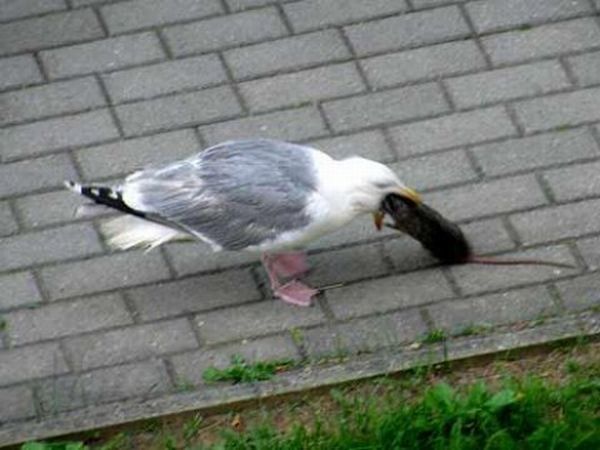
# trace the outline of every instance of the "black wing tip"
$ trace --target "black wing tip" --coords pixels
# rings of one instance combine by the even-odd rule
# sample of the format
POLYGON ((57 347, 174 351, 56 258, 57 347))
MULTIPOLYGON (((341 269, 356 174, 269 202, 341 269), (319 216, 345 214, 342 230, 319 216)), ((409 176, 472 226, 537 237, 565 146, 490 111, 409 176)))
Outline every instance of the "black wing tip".
POLYGON ((76 193, 81 194, 82 194, 82 187, 80 184, 70 180, 65 180, 64 182, 64 186, 68 189, 76 193))

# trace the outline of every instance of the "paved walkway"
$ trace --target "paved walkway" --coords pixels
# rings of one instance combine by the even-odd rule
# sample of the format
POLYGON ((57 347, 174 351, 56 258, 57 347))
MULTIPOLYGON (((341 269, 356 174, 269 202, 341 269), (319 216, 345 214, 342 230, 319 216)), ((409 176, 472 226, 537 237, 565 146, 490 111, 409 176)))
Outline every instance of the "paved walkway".
MULTIPOLYGON (((0 444, 29 435, 45 435, 79 426, 89 426, 196 406, 193 400, 211 394, 213 401, 236 397, 232 388, 206 388, 201 377, 203 367, 226 364, 231 354, 240 353, 251 359, 293 358, 304 361, 413 345, 432 330, 443 329, 456 340, 493 339, 470 347, 472 353, 518 344, 509 339, 516 330, 542 342, 552 328, 592 334, 600 302, 600 31, 597 0, 299 0, 131 0, 0 0, 0 444), (211 255, 202 245, 174 245, 146 254, 137 251, 110 253, 98 232, 97 221, 76 220, 72 215, 79 200, 61 188, 62 179, 113 180, 142 165, 172 160, 228 138, 266 136, 313 144, 339 157, 356 153, 391 164, 406 182, 424 192, 427 202, 461 223, 480 253, 542 258, 574 264, 573 270, 532 267, 511 268, 471 266, 440 268, 415 242, 392 233, 376 233, 368 219, 314 245, 312 284, 344 283, 342 288, 327 291, 312 309, 295 308, 269 298, 260 266, 245 254, 211 255)), ((352 372, 362 360, 358 357, 337 368, 352 372)), ((395 352, 398 368, 411 359, 395 352)))

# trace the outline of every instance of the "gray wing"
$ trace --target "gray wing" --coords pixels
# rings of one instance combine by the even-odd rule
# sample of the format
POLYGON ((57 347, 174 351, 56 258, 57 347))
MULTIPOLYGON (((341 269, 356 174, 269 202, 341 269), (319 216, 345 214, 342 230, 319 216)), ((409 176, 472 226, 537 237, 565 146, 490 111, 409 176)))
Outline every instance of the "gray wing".
POLYGON ((305 210, 309 198, 316 188, 316 177, 309 148, 282 142, 267 140, 250 140, 246 141, 230 141, 212 147, 191 158, 171 164, 159 169, 149 169, 135 173, 126 179, 122 189, 125 200, 131 199, 133 207, 157 216, 163 221, 172 223, 224 249, 238 250, 274 239, 283 232, 295 230, 305 226, 311 221, 305 210))

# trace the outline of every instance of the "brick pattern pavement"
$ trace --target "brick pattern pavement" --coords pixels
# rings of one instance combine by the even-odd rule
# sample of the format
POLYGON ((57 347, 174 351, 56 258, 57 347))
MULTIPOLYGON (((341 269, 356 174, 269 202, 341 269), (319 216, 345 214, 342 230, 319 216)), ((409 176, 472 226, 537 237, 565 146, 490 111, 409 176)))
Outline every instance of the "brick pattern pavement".
POLYGON ((240 353, 250 358, 316 358, 413 342, 429 330, 442 327, 453 333, 472 325, 498 326, 597 309, 600 303, 600 41, 599 1, 553 0, 172 0, 0 0, 0 405, 0 425, 42 419, 70 410, 125 399, 146 399, 185 389, 202 389, 202 368, 227 363, 230 354, 240 353), (317 145, 337 157, 358 154, 391 164, 406 182, 425 192, 426 201, 462 224, 479 252, 551 259, 576 265, 574 271, 531 267, 440 267, 413 241, 388 232, 376 233, 367 218, 312 246, 313 284, 345 283, 321 296, 315 308, 297 309, 268 298, 263 271, 252 257, 242 254, 213 254, 198 244, 173 244, 148 254, 137 251, 110 253, 97 230, 100 217, 84 220, 72 217, 79 200, 61 188, 62 179, 113 180, 145 164, 166 162, 228 138, 267 136, 317 145))

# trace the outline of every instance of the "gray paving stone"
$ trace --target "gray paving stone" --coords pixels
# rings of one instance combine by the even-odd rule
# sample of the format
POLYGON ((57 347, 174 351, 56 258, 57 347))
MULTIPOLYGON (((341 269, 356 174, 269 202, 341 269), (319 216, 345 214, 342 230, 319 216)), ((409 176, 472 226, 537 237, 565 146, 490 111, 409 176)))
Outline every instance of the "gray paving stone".
POLYGON ((34 345, 18 348, 0 351, 0 386, 2 386, 37 378, 67 373, 68 369, 66 363, 58 345, 54 343, 46 343, 44 344, 34 345))
POLYGON ((557 309, 545 287, 539 286, 473 298, 447 301, 428 307, 430 315, 434 322, 435 326, 446 330, 451 334, 459 334, 471 326, 493 326, 509 324, 525 320, 532 320, 557 313, 557 309))
POLYGON ((22 194, 45 188, 61 185, 65 179, 72 179, 77 177, 75 169, 72 164, 67 155, 60 154, 29 160, 25 160, 13 163, 0 165, 0 178, 4 182, 0 186, 0 197, 5 197, 17 194, 22 194))
MULTIPOLYGON (((77 219, 76 214, 77 208, 88 202, 84 198, 76 195, 65 189, 58 191, 26 196, 19 198, 16 202, 16 207, 23 222, 26 228, 36 228, 49 225, 70 222, 77 219)), ((111 210, 107 209, 104 211, 98 210, 98 216, 109 214, 111 210)))
POLYGON ((197 385, 203 383, 202 374, 208 367, 224 368, 230 365, 232 356, 241 356, 248 362, 283 360, 290 359, 299 360, 299 355, 289 336, 271 336, 252 340, 245 340, 240 343, 231 344, 212 349, 203 349, 199 351, 185 353, 172 357, 172 363, 175 371, 177 382, 186 385, 190 383, 197 385))
POLYGON ((521 97, 546 94, 567 88, 570 84, 563 69, 558 61, 544 61, 542 62, 469 75, 450 79, 446 81, 450 94, 458 108, 466 108, 515 99, 521 97))
POLYGON ((19 386, 10 388, 0 389, 0 404, 4 405, 0 411, 0 421, 5 422, 14 420, 31 418, 36 415, 33 396, 31 389, 24 386, 19 386))
POLYGON ((227 63, 230 67, 235 78, 240 79, 270 74, 280 71, 293 69, 298 70, 308 66, 348 59, 351 56, 339 34, 333 30, 327 30, 254 45, 230 50, 224 53, 227 63))
POLYGON ((118 137, 118 132, 107 110, 99 110, 75 115, 49 119, 43 121, 0 129, 0 153, 5 158, 21 157, 55 151, 71 147, 75 147, 97 143, 118 137))
POLYGON ((600 52, 585 53, 587 54, 578 55, 567 58, 568 63, 578 83, 583 86, 594 85, 600 83, 600 52))
POLYGON ((237 270, 224 272, 212 275, 199 276, 173 282, 131 290, 128 294, 132 300, 141 319, 146 321, 226 306, 236 305, 241 303, 260 299, 261 295, 258 291, 250 272, 246 270, 237 270))
MULTIPOLYGON (((451 272, 461 290, 466 294, 472 294, 515 287, 520 285, 538 283, 575 274, 578 269, 566 269, 531 265, 507 266, 464 265, 450 267, 451 272)), ((569 264, 577 264, 567 246, 553 246, 512 253, 505 258, 516 258, 539 259, 569 264)))
POLYGON ((345 136, 320 139, 312 141, 308 144, 323 151, 336 159, 342 159, 353 156, 359 156, 387 163, 394 160, 394 154, 387 143, 382 132, 378 130, 364 132, 345 136))
POLYGON ((425 200, 434 208, 451 220, 459 220, 477 218, 490 215, 525 209, 546 204, 547 202, 541 189, 532 175, 523 175, 518 177, 507 178, 474 184, 429 194, 425 200))
POLYGON ((208 344, 212 344, 249 338, 266 334, 286 331, 292 328, 313 325, 324 322, 325 318, 319 307, 301 308, 295 307, 277 299, 270 299, 263 302, 199 314, 195 319, 198 326, 201 338, 208 344))
POLYGON ((283 5, 284 11, 293 27, 296 32, 301 32, 313 29, 323 28, 329 25, 339 25, 350 22, 359 21, 365 21, 375 17, 404 12, 409 8, 404 0, 377 0, 366 2, 359 0, 309 0, 307 1, 291 3, 283 5))
POLYGON ((157 36, 150 32, 136 34, 100 40, 88 43, 66 47, 40 52, 40 56, 50 78, 57 78, 113 70, 138 64, 154 62, 164 59, 164 54, 157 36))
POLYGON ((73 8, 75 8, 92 5, 97 5, 110 3, 115 2, 120 0, 69 0, 73 8))
POLYGON ((600 88, 592 88, 588 89, 529 100, 522 101, 515 104, 515 110, 519 120, 523 125, 526 132, 530 132, 549 129, 557 127, 563 127, 588 122, 600 120, 600 110, 597 106, 600 99, 600 88))
POLYGON ((251 263, 255 263, 260 260, 259 255, 248 252, 230 252, 226 251, 218 252, 213 252, 209 246, 200 242, 181 242, 166 245, 165 248, 178 276, 183 276, 206 271, 219 270, 251 263))
POLYGON ((0 0, 0 20, 4 22, 29 16, 42 14, 66 9, 67 5, 64 0, 20 0, 16 1, 12 0, 0 0))
POLYGON ((368 278, 380 276, 387 274, 389 270, 384 260, 381 246, 378 242, 371 244, 355 246, 325 252, 309 256, 309 263, 312 269, 307 278, 308 284, 317 288, 328 285, 348 282, 368 278))
POLYGON ((264 8, 200 21, 185 25, 179 25, 167 28, 163 32, 169 46, 174 55, 180 56, 200 52, 206 52, 240 45, 255 43, 267 39, 281 37, 287 35, 287 30, 275 8, 264 8))
POLYGON ((244 10, 244 9, 273 4, 284 3, 288 1, 295 1, 293 0, 226 0, 227 5, 229 6, 230 10, 235 11, 244 10))
POLYGON ((203 88, 226 82, 227 78, 225 71, 219 59, 216 55, 211 54, 198 57, 189 58, 115 72, 104 75, 103 79, 113 103, 143 99, 176 92, 193 88, 203 88))
POLYGON ((600 169, 600 162, 589 162, 591 163, 582 164, 561 168, 544 173, 544 177, 550 187, 555 198, 561 202, 577 200, 587 197, 600 195, 600 180, 598 176, 600 169))
POLYGON ((303 103, 363 92, 365 91, 365 87, 353 63, 344 64, 334 65, 288 74, 246 82, 239 85, 240 90, 250 109, 254 111, 262 111, 281 107, 297 105, 303 103))
POLYGON ((593 238, 585 239, 577 241, 577 248, 578 248, 590 270, 595 270, 600 268, 600 237, 595 237, 593 238))
POLYGON ((52 266, 41 271, 42 278, 51 299, 56 299, 93 293, 110 289, 115 289, 164 280, 168 278, 169 274, 159 253, 128 252, 99 257, 83 261, 52 266))
POLYGON ((64 377, 58 377, 37 381, 34 386, 37 396, 40 413, 41 416, 55 416, 61 412, 78 408, 82 408, 86 406, 83 387, 76 376, 69 375, 64 377))
POLYGON ((391 133, 397 147, 398 155, 405 156, 458 146, 471 144, 516 135, 516 130, 505 110, 501 107, 492 107, 484 109, 461 113, 457 113, 441 117, 398 126, 391 129, 391 133))
POLYGON ((114 294, 72 301, 60 302, 31 309, 24 309, 5 314, 9 338, 13 345, 22 345, 38 341, 57 338, 132 323, 130 316, 121 298, 114 294))
POLYGON ((568 237, 576 237, 587 234, 600 231, 600 200, 595 199, 559 206, 550 207, 534 211, 514 215, 510 217, 511 222, 516 229, 523 242, 529 244, 551 241, 568 237))
POLYGON ((557 286, 563 302, 563 304, 568 311, 581 311, 586 309, 597 308, 600 304, 600 278, 597 273, 583 276, 557 283, 557 286))
POLYGON ((471 150, 485 173, 489 175, 503 175, 513 172, 542 167, 555 164, 566 163, 588 158, 600 156, 596 145, 590 133, 585 129, 572 130, 555 132, 517 139, 513 139, 498 143, 487 144, 475 147, 471 150))
POLYGON ((458 150, 404 160, 390 166, 405 184, 419 190, 426 190, 440 187, 451 184, 470 181, 476 179, 477 175, 472 168, 464 151, 462 150, 458 150))
POLYGON ((84 375, 81 378, 86 398, 90 403, 103 402, 124 398, 137 397, 151 397, 170 390, 170 384, 164 364, 160 361, 150 361, 97 370, 84 375))
POLYGON ((0 59, 0 89, 5 89, 23 86, 36 83, 43 81, 43 78, 37 65, 33 57, 28 54, 18 56, 0 59))
POLYGON ((310 358, 316 359, 340 356, 344 356, 366 352, 371 352, 387 348, 392 348, 413 341, 426 332, 427 328, 418 311, 410 310, 381 316, 360 319, 347 323, 315 328, 303 332, 305 347, 310 358))
POLYGON ((70 81, 48 84, 17 91, 0 94, 0 103, 3 107, 0 113, 0 125, 4 125, 68 113, 78 112, 105 105, 105 101, 101 91, 95 79, 89 77, 70 81))
POLYGON ((380 88, 420 80, 434 79, 439 77, 462 73, 485 68, 486 61, 473 40, 446 43, 363 59, 360 63, 363 68, 370 83, 376 88, 380 88))
POLYGON ((18 226, 9 206, 8 202, 0 202, 0 237, 10 235, 18 230, 18 226))
POLYGON ((37 396, 40 413, 41 416, 55 416, 64 411, 85 407, 87 402, 84 397, 84 393, 83 386, 75 376, 68 375, 64 377, 58 377, 37 381, 34 386, 37 396))
POLYGON ((427 8, 444 5, 450 4, 454 4, 469 1, 467 0, 411 0, 414 9, 418 9, 427 8))
POLYGON ((163 25, 183 20, 197 19, 222 12, 222 4, 217 0, 178 0, 167 2, 159 0, 134 0, 105 6, 101 8, 101 12, 110 33, 115 34, 150 27, 163 25))
POLYGON ((115 109, 126 135, 137 135, 153 131, 199 124, 205 122, 234 117, 240 114, 242 110, 231 88, 227 87, 218 87, 197 92, 179 94, 147 101, 117 106, 115 109))
POLYGON ((188 129, 150 136, 125 140, 80 150, 75 153, 85 179, 91 180, 122 175, 152 165, 157 165, 188 157, 200 150, 199 145, 192 129, 188 129))
POLYGON ((257 138, 261 137, 291 141, 298 141, 322 136, 327 134, 323 121, 318 111, 313 107, 306 106, 301 108, 264 114, 250 117, 203 126, 199 129, 208 144, 213 145, 230 139, 257 138))
POLYGON ((467 24, 456 6, 411 13, 388 18, 377 21, 371 21, 345 28, 346 33, 358 55, 363 56, 368 54, 424 45, 467 36, 470 34, 467 24))
POLYGON ((64 377, 46 380, 37 384, 37 388, 43 415, 51 416, 63 411, 103 403, 131 398, 147 398, 154 397, 171 389, 167 373, 163 363, 157 360, 119 366, 101 369, 75 376, 71 375, 64 377))
POLYGON ((0 276, 0 292, 2 292, 0 299, 0 310, 17 307, 38 304, 42 302, 42 298, 32 273, 28 272, 19 272, 8 275, 0 276))
POLYGON ((171 321, 166 321, 150 324, 130 327, 72 338, 65 342, 65 347, 76 370, 84 370, 154 357, 168 353, 194 349, 199 346, 189 323, 185 318, 171 321))
POLYGON ((438 85, 431 83, 391 90, 362 96, 330 101, 323 104, 324 111, 334 130, 341 131, 398 121, 425 117, 449 111, 449 107, 438 85))
POLYGON ((440 270, 425 270, 407 274, 387 277, 350 285, 338 289, 327 291, 326 295, 330 306, 337 318, 345 319, 419 305, 446 298, 453 297, 452 290, 440 270))
POLYGON ((506 0, 499 2, 491 0, 481 0, 467 3, 466 8, 478 32, 488 32, 528 25, 548 21, 553 21, 575 17, 591 12, 590 3, 583 0, 566 1, 562 0, 530 0, 526 1, 516 0, 506 0))
POLYGON ((485 49, 490 56, 494 64, 502 64, 523 61, 597 47, 600 41, 600 29, 596 25, 592 18, 583 18, 540 26, 525 30, 518 30, 482 37, 482 43, 485 49))
POLYGON ((91 255, 101 252, 102 248, 95 230, 88 224, 74 224, 58 228, 7 237, 0 241, 0 270, 8 270, 59 261, 91 255))
POLYGON ((504 226, 501 220, 495 219, 489 219, 466 224, 461 226, 464 233, 471 244, 473 252, 477 254, 483 254, 514 249, 515 245, 504 226))
POLYGON ((399 235, 392 239, 387 239, 382 242, 383 250, 385 255, 391 262, 395 270, 402 272, 411 272, 420 269, 428 268, 435 265, 439 262, 417 241, 408 236, 401 233, 395 233, 399 235))
POLYGON ((87 40, 103 37, 103 32, 93 11, 89 9, 52 14, 40 17, 0 24, 0 55, 30 51, 87 40))

